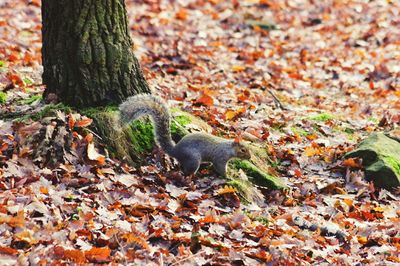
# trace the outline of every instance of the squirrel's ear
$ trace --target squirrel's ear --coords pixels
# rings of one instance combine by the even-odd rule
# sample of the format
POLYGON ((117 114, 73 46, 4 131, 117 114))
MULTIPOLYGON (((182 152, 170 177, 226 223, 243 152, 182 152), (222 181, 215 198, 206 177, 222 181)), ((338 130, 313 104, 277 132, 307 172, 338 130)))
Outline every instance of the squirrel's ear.
POLYGON ((234 143, 235 145, 239 144, 242 139, 240 135, 239 135, 234 139, 234 143))

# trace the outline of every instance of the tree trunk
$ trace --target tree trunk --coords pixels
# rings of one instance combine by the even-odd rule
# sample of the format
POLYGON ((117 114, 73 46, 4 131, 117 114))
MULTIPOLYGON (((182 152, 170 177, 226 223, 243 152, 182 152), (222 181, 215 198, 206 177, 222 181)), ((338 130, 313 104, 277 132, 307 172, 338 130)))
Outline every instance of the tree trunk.
POLYGON ((144 78, 139 64, 132 50, 133 43, 130 37, 124 0, 42 0, 43 40, 42 56, 44 69, 43 81, 46 86, 45 97, 51 93, 56 94, 59 100, 73 106, 95 106, 121 102, 129 96, 139 93, 150 93, 149 87, 144 78))

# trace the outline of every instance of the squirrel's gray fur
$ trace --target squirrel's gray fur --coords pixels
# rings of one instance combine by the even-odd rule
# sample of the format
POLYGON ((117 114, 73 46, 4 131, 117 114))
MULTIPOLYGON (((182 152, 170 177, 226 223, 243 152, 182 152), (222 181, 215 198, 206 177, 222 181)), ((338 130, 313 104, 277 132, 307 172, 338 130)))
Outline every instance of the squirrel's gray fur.
POLYGON ((212 162, 215 169, 220 175, 226 175, 226 165, 229 160, 234 157, 245 159, 249 159, 250 155, 249 150, 241 144, 235 141, 221 138, 204 133, 192 133, 185 136, 176 144, 171 138, 170 125, 170 113, 166 105, 161 98, 147 94, 140 94, 131 97, 121 104, 119 108, 121 113, 121 119, 123 123, 128 123, 138 118, 143 115, 149 115, 153 122, 156 141, 165 152, 179 161, 183 172, 187 175, 196 173, 202 161, 203 162, 212 162))

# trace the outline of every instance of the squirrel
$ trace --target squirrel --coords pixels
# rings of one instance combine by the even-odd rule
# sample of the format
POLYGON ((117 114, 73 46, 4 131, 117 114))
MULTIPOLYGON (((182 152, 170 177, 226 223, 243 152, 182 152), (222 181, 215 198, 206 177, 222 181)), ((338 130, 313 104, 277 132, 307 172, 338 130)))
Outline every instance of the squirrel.
POLYGON ((211 162, 216 172, 222 176, 226 176, 226 166, 228 161, 232 158, 250 159, 251 155, 249 149, 238 141, 218 137, 205 133, 191 133, 185 136, 176 144, 172 139, 170 129, 171 116, 167 106, 161 98, 148 94, 138 94, 129 98, 119 106, 122 124, 126 124, 144 115, 149 115, 154 125, 154 133, 156 141, 163 151, 170 156, 178 160, 182 171, 186 175, 190 175, 194 174, 198 171, 199 167, 202 162, 211 162))

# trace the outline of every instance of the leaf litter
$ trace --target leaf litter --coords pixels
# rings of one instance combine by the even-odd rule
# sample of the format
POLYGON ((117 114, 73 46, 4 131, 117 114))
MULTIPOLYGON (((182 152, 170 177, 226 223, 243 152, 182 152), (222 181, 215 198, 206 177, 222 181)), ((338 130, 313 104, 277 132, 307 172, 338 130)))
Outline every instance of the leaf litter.
MULTIPOLYGON (((36 121, 0 120, 0 255, 4 264, 95 263, 196 265, 223 264, 255 265, 260 264, 278 265, 339 264, 394 265, 400 263, 400 215, 399 190, 389 191, 377 188, 363 180, 360 162, 341 157, 371 132, 394 129, 400 122, 399 42, 400 35, 399 22, 400 4, 395 1, 232 1, 129 1, 127 3, 129 23, 137 54, 147 79, 159 95, 168 100, 172 106, 177 106, 203 119, 214 128, 214 133, 258 142, 265 146, 274 162, 274 171, 290 185, 290 191, 262 191, 262 200, 248 204, 240 203, 236 190, 205 169, 192 180, 178 180, 157 161, 160 156, 150 156, 139 170, 115 159, 111 159, 86 128, 93 121, 78 114, 62 111, 36 121)), ((38 97, 42 92, 40 1, 19 0, 0 3, 0 90, 7 95, 5 102, 0 104, 1 114, 17 114, 16 118, 45 109, 38 97)), ((175 164, 169 169, 178 170, 175 164)))

